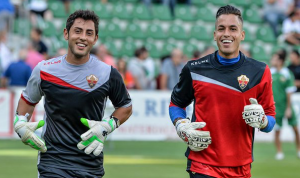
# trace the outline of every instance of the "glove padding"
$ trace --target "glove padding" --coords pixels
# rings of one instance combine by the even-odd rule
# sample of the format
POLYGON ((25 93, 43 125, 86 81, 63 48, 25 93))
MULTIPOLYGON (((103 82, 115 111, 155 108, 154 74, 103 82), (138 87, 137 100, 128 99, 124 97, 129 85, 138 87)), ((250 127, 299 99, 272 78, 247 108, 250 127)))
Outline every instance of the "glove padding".
POLYGON ((82 150, 85 149, 84 153, 89 154, 90 154, 92 151, 95 156, 99 156, 103 149, 103 144, 108 134, 114 131, 117 127, 116 123, 113 118, 103 119, 105 120, 99 121, 90 120, 83 118, 81 118, 81 122, 86 126, 90 129, 89 130, 81 135, 82 142, 81 140, 77 145, 78 149, 82 150))
POLYGON ((209 131, 205 131, 195 130, 198 129, 205 127, 206 123, 204 122, 191 122, 188 118, 186 119, 181 119, 176 122, 176 127, 177 133, 182 140, 187 143, 188 147, 193 151, 201 151, 207 148, 210 143, 211 145, 211 140, 210 133, 209 131))
POLYGON ((28 122, 27 119, 28 115, 26 114, 25 116, 17 115, 16 115, 14 123, 14 129, 15 131, 19 136, 24 144, 29 146, 44 153, 45 152, 47 151, 47 148, 44 141, 33 132, 38 129, 44 125, 46 123, 42 120, 38 122, 28 122))
POLYGON ((268 119, 267 118, 265 115, 264 110, 262 106, 258 104, 257 100, 253 98, 250 98, 249 100, 251 104, 244 107, 244 112, 242 113, 243 119, 245 119, 246 124, 250 125, 252 127, 260 129, 266 127, 268 123, 268 119))

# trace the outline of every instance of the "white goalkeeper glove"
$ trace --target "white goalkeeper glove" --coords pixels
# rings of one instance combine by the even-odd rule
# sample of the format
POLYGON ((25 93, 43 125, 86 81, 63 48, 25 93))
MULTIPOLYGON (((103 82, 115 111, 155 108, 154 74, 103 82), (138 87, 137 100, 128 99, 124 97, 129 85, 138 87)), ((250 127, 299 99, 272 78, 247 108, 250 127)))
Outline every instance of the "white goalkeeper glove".
POLYGON ((119 125, 119 121, 115 118, 114 117, 110 117, 110 118, 103 119, 102 121, 98 121, 90 120, 83 118, 81 118, 81 122, 86 126, 90 129, 89 130, 81 135, 82 142, 81 140, 77 145, 78 149, 82 150, 85 149, 84 153, 89 154, 90 154, 92 151, 95 156, 99 156, 103 149, 103 144, 108 134, 109 134, 115 130, 119 125))
POLYGON ((258 104, 257 100, 254 98, 250 98, 249 100, 251 104, 244 107, 244 112, 242 113, 243 119, 245 119, 246 124, 250 125, 252 127, 260 129, 266 127, 268 123, 268 120, 266 116, 265 115, 264 110, 262 106, 258 104))
POLYGON ((201 151, 207 148, 211 142, 210 132, 209 131, 205 131, 195 130, 198 129, 205 127, 206 123, 204 122, 191 122, 188 117, 185 119, 181 119, 176 122, 176 127, 177 133, 182 140, 187 143, 188 147, 193 151, 201 151))
POLYGON ((44 121, 42 120, 38 122, 28 122, 27 117, 29 116, 28 112, 25 116, 21 115, 16 115, 14 123, 14 129, 15 131, 19 136, 24 144, 29 146, 44 153, 45 152, 47 151, 47 148, 44 141, 33 132, 38 129, 44 125, 44 121))

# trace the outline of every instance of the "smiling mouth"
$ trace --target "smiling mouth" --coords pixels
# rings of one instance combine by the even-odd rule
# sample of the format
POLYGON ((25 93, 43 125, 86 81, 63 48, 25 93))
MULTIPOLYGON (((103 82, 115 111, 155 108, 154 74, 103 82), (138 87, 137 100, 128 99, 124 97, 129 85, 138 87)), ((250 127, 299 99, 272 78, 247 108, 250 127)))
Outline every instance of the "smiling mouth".
POLYGON ((230 44, 234 41, 232 40, 222 40, 220 41, 224 44, 230 44))
POLYGON ((83 48, 87 46, 87 45, 81 43, 77 43, 76 45, 81 48, 83 48))

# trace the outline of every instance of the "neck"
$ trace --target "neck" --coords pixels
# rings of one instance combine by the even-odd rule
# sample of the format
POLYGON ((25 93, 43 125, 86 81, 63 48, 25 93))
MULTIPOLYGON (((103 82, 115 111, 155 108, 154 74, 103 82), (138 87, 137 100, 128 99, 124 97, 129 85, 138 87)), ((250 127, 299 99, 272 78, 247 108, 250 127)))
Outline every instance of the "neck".
POLYGON ((220 51, 218 51, 219 56, 222 56, 220 57, 228 59, 237 58, 239 55, 239 51, 236 52, 231 54, 225 54, 220 51))
POLYGON ((279 71, 284 67, 282 66, 276 66, 276 70, 279 71))
POLYGON ((90 56, 89 54, 85 56, 77 56, 70 52, 69 51, 66 57, 66 61, 71 64, 78 65, 84 64, 84 63, 88 62, 90 56))

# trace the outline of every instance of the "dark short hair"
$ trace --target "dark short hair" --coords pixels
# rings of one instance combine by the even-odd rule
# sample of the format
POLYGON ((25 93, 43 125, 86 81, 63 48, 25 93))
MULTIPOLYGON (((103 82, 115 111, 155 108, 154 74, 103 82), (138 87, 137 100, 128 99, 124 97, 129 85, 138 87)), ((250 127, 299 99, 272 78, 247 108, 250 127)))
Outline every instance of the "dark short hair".
POLYGON ((42 35, 43 31, 39 28, 36 27, 32 29, 39 35, 42 35))
POLYGON ((277 57, 278 55, 279 60, 282 60, 280 61, 285 62, 287 54, 287 51, 283 48, 279 49, 276 53, 277 57))
POLYGON ((216 14, 216 19, 220 18, 218 17, 224 14, 232 14, 238 16, 239 19, 242 23, 243 25, 243 19, 241 13, 241 11, 235 7, 230 5, 225 5, 227 6, 223 6, 219 8, 216 14))
POLYGON ((145 52, 149 52, 148 51, 146 48, 146 47, 143 46, 135 50, 135 54, 134 52, 135 57, 138 57, 145 52))
POLYGON ((75 19, 80 18, 81 18, 85 20, 92 20, 94 23, 96 35, 98 35, 98 29, 99 21, 99 17, 93 12, 95 11, 85 10, 77 10, 68 17, 66 25, 66 28, 69 34, 70 29, 73 24, 75 20, 75 19))
POLYGON ((298 58, 300 57, 299 51, 296 49, 294 49, 290 52, 295 54, 299 57, 298 58))

